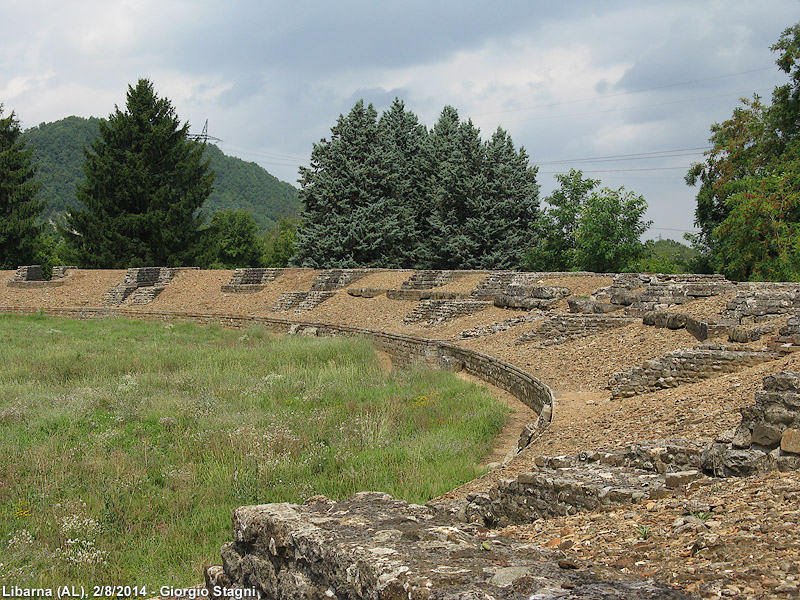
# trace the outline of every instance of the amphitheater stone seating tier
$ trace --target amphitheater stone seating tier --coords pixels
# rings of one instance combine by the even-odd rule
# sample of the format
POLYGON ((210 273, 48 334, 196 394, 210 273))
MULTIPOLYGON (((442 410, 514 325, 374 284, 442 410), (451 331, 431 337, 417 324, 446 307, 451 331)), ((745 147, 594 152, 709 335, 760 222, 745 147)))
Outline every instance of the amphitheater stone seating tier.
POLYGON ((456 280, 466 275, 474 274, 474 271, 446 270, 441 271, 431 270, 416 270, 410 278, 401 284, 401 289, 406 290, 421 290, 430 289, 443 286, 456 280))
POLYGON ((124 304, 127 299, 133 295, 129 303, 140 305, 149 303, 172 281, 176 274, 188 268, 181 267, 177 268, 163 267, 143 267, 127 269, 124 281, 108 290, 104 298, 104 306, 118 306, 124 304))
POLYGON ((756 283, 748 282, 737 284, 735 297, 726 304, 726 316, 736 319, 742 324, 749 324, 762 322, 779 316, 795 314, 800 308, 800 283, 756 283))
POLYGON ((297 313, 311 310, 334 295, 334 291, 299 291, 282 293, 278 300, 274 304, 272 308, 272 312, 279 313, 293 311, 297 313))
POLYGON ((423 323, 428 326, 435 326, 451 320, 483 310, 492 306, 492 302, 470 299, 455 299, 451 300, 425 300, 419 303, 417 307, 403 319, 403 323, 423 323))
POLYGON ((533 343, 538 348, 564 343, 571 340, 600 334, 606 331, 638 322, 639 320, 633 317, 601 315, 567 314, 557 314, 543 320, 537 328, 522 335, 516 340, 516 344, 522 344, 533 343))
POLYGON ((234 270, 231 280, 228 284, 221 286, 222 292, 244 293, 261 291, 268 284, 276 279, 283 273, 283 269, 277 268, 240 268, 234 270))
POLYGON ((64 279, 68 276, 68 271, 77 268, 73 266, 54 266, 52 272, 51 280, 44 280, 41 265, 28 265, 18 267, 12 279, 6 283, 9 287, 20 288, 42 288, 57 287, 64 284, 64 279))
POLYGON ((717 376, 724 373, 734 372, 743 368, 778 358, 780 354, 773 350, 744 350, 729 346, 708 344, 700 347, 674 351, 656 359, 645 361, 643 365, 617 373, 612 378, 608 386, 613 398, 628 397, 717 376))
POLYGON ((380 271, 380 269, 365 269, 332 269, 324 271, 320 274, 312 284, 311 290, 316 291, 329 291, 341 289, 366 276, 380 271))

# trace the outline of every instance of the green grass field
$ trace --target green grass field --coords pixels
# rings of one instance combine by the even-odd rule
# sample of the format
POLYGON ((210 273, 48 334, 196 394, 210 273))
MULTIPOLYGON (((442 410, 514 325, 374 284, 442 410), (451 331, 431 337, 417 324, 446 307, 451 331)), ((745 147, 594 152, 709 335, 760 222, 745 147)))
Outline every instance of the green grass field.
POLYGON ((203 563, 219 563, 220 544, 231 539, 230 516, 235 506, 287 501, 298 502, 318 493, 340 500, 360 490, 379 490, 412 502, 425 501, 480 474, 478 466, 504 422, 505 410, 484 389, 437 370, 413 369, 383 373, 371 345, 367 341, 336 338, 276 338, 259 329, 228 331, 218 327, 109 320, 81 322, 42 317, 1 316, 0 328, 0 579, 7 584, 47 587, 71 584, 188 585, 200 582, 203 563))

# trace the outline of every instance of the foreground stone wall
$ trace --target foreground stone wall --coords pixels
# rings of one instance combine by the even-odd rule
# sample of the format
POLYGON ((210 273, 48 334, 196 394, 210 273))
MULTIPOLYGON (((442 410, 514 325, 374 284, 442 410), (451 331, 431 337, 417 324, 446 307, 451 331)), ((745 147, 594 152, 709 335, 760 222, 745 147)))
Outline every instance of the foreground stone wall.
POLYGON ((494 535, 475 525, 455 522, 450 516, 424 506, 409 504, 378 492, 364 492, 338 503, 322 497, 315 497, 302 506, 285 503, 237 508, 233 515, 233 541, 222 546, 223 572, 216 572, 216 582, 232 587, 256 590, 263 598, 404 600, 555 599, 683 598, 687 596, 662 584, 632 579, 602 579, 587 569, 579 570, 558 551, 543 549, 541 545, 494 535))

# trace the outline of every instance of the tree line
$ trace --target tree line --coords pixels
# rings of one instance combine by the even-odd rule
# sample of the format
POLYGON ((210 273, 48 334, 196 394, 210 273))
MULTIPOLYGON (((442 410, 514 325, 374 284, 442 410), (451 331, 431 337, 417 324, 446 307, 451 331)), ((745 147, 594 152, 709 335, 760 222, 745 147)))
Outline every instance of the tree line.
POLYGON ((398 99, 379 117, 374 107, 359 100, 347 115, 340 115, 329 136, 313 146, 310 167, 301 168, 302 225, 298 232, 293 264, 308 267, 369 267, 444 269, 577 270, 616 271, 631 268, 647 255, 648 247, 639 239, 650 224, 642 221, 647 202, 633 193, 599 187, 600 181, 584 178, 580 170, 558 177, 561 187, 544 200, 548 206, 541 208, 535 167, 522 147, 517 151, 509 134, 500 127, 485 142, 471 120, 461 121, 456 109, 447 105, 430 131, 398 99))
POLYGON ((148 79, 128 88, 125 107, 96 122, 97 132, 84 151, 83 179, 57 228, 37 224, 42 212, 30 149, 21 142, 19 125, 13 113, 3 121, 2 155, 13 155, 18 171, 6 160, 0 209, 4 211, 0 265, 8 269, 24 263, 65 263, 94 268, 117 268, 146 265, 197 265, 207 267, 268 266, 425 268, 440 269, 586 269, 616 271, 631 268, 647 251, 639 237, 649 224, 642 222, 645 199, 623 190, 598 189, 599 181, 583 178, 579 171, 559 177, 562 188, 544 200, 551 206, 541 208, 536 171, 523 147, 517 151, 509 134, 499 127, 485 142, 471 120, 461 121, 455 108, 446 106, 430 131, 398 99, 379 117, 374 107, 359 100, 347 116, 341 115, 328 138, 313 146, 309 167, 300 169, 300 197, 304 206, 300 222, 282 221, 267 240, 259 239, 254 219, 245 211, 217 211, 207 224, 200 209, 212 190, 214 175, 202 145, 189 139, 187 123, 181 124, 169 99, 159 98, 148 79))
POLYGON ((686 183, 698 186, 695 221, 701 232, 691 238, 696 255, 686 255, 683 247, 672 250, 674 261, 640 240, 650 223, 644 221, 645 199, 623 188, 611 190, 576 170, 556 176, 560 186, 549 196, 540 200, 536 172, 524 148, 516 149, 508 133, 499 127, 486 141, 470 120, 461 121, 455 108, 446 106, 430 131, 397 99, 380 117, 373 106, 360 101, 332 127, 330 137, 313 145, 310 166, 300 170, 300 196, 303 206, 300 223, 282 222, 265 245, 247 212, 217 211, 206 224, 199 210, 212 188, 214 175, 200 145, 188 138, 188 124, 181 125, 169 100, 157 96, 149 80, 129 87, 125 111, 118 109, 99 124, 99 134, 89 145, 82 168, 86 176, 56 235, 41 224, 42 209, 31 149, 24 144, 15 114, 4 117, 0 104, 0 268, 35 262, 59 262, 91 267, 123 267, 150 264, 228 267, 288 264, 321 268, 358 266, 448 269, 502 269, 611 271, 678 268, 681 259, 694 271, 721 272, 733 279, 800 280, 800 23, 785 30, 771 50, 778 53, 777 65, 790 79, 774 89, 769 103, 756 96, 744 100, 725 123, 711 125, 711 150, 687 172, 686 183))

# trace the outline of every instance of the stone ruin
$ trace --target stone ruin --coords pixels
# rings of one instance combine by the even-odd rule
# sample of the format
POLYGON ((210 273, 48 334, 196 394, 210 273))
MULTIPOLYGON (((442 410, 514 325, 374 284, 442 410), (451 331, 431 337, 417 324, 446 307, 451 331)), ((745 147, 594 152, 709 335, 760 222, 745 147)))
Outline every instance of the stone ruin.
POLYGON ((760 282, 756 283, 741 283, 737 285, 735 297, 726 304, 726 316, 735 320, 744 325, 762 322, 789 314, 795 314, 800 308, 800 284, 796 283, 776 282, 760 282))
POLYGON ((601 334, 607 331, 639 322, 639 319, 631 317, 591 314, 557 314, 542 320, 537 328, 522 335, 516 340, 516 344, 534 343, 536 348, 542 348, 553 345, 560 344, 576 339, 601 334))
POLYGON ((256 292, 263 289, 282 274, 284 270, 279 268, 236 268, 229 283, 220 287, 222 292, 243 293, 256 292))
POLYGON ((440 507, 447 510, 459 520, 494 527, 565 515, 664 497, 669 489, 678 488, 705 476, 720 477, 759 475, 772 471, 788 471, 800 468, 800 373, 786 371, 763 378, 763 391, 755 392, 755 404, 741 408, 742 419, 738 428, 725 433, 709 445, 696 440, 675 439, 644 442, 617 449, 584 451, 574 456, 536 457, 536 471, 521 474, 515 479, 501 480, 497 487, 487 493, 472 493, 465 500, 443 502, 440 507))
POLYGON ((707 344, 696 348, 682 349, 671 352, 659 358, 645 361, 641 366, 615 373, 607 387, 611 390, 612 398, 624 398, 697 381, 736 371, 749 366, 776 359, 781 355, 774 350, 742 350, 738 348, 721 345, 707 344))
POLYGON ((537 456, 534 470, 503 481, 486 493, 472 493, 462 500, 432 502, 425 506, 408 504, 381 493, 362 492, 341 503, 317 496, 301 506, 284 503, 237 508, 233 517, 233 540, 222 547, 223 566, 206 570, 207 585, 254 589, 269 598, 434 598, 460 600, 471 598, 688 598, 681 592, 651 581, 623 579, 622 575, 597 577, 590 569, 581 569, 559 551, 495 534, 493 528, 662 498, 674 490, 704 477, 752 474, 800 468, 800 373, 784 372, 764 378, 764 391, 756 393, 756 404, 743 408, 740 428, 727 434, 733 440, 709 445, 694 440, 674 439, 643 442, 616 449, 585 451, 573 456, 537 456))
POLYGON ((54 266, 52 272, 51 280, 45 280, 42 271, 41 265, 28 265, 18 267, 13 278, 7 282, 7 286, 25 288, 38 287, 56 287, 64 284, 64 280, 68 275, 70 270, 78 268, 74 266, 54 266))
POLYGON ((273 305, 272 312, 279 313, 288 312, 292 311, 296 313, 305 312, 311 310, 326 300, 334 296, 335 291, 318 291, 313 290, 309 291, 284 292, 273 305))
POLYGON ((433 327, 454 319, 487 309, 492 306, 492 302, 472 299, 453 299, 449 300, 422 300, 413 311, 404 317, 403 322, 407 324, 422 323, 427 326, 433 327))
POLYGON ((476 600, 488 599, 555 598, 615 599, 632 598, 688 598, 668 586, 618 575, 613 578, 599 576, 566 559, 562 552, 494 534, 478 524, 460 523, 445 512, 432 507, 409 504, 382 493, 362 492, 341 503, 318 496, 299 506, 289 503, 239 507, 233 513, 233 541, 222 547, 223 567, 206 570, 207 586, 222 585, 229 588, 255 590, 264 598, 476 600))
POLYGON ((173 279, 175 275, 181 271, 193 267, 181 267, 177 268, 163 267, 141 267, 128 269, 123 283, 114 286, 106 293, 103 301, 105 306, 119 306, 125 303, 132 305, 140 305, 147 304, 153 301, 173 279))
POLYGON ((649 274, 623 273, 615 276, 612 285, 596 294, 596 300, 607 300, 613 304, 626 306, 629 314, 642 314, 649 311, 662 310, 700 298, 727 293, 733 289, 734 284, 721 275, 675 274, 649 274))
POLYGON ((718 476, 742 476, 760 474, 775 470, 794 470, 800 468, 800 374, 786 371, 763 378, 764 390, 755 393, 755 403, 741 408, 742 419, 737 429, 724 435, 703 453, 702 466, 704 470, 718 476))
POLYGON ((406 290, 425 290, 443 286, 456 280, 466 275, 473 274, 475 271, 461 270, 416 270, 408 280, 402 282, 401 289, 406 290))
POLYGON ((570 294, 571 290, 567 287, 555 286, 531 285, 510 284, 506 288, 504 293, 494 297, 494 305, 501 308, 519 309, 531 311, 536 309, 545 310, 550 308, 556 303, 570 294))
POLYGON ((360 269, 331 269, 323 271, 315 280, 311 286, 311 291, 329 291, 341 289, 362 278, 372 273, 380 272, 380 269, 374 269, 362 268, 360 269))
POLYGON ((42 272, 41 265, 30 265, 28 266, 19 266, 12 281, 18 282, 23 281, 42 281, 44 280, 42 272))
POLYGON ((334 295, 336 290, 341 289, 358 280, 372 273, 379 272, 379 269, 332 269, 326 270, 319 274, 312 284, 311 290, 284 292, 273 305, 272 312, 280 313, 292 311, 296 313, 305 312, 311 310, 334 295))

